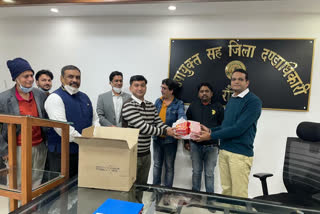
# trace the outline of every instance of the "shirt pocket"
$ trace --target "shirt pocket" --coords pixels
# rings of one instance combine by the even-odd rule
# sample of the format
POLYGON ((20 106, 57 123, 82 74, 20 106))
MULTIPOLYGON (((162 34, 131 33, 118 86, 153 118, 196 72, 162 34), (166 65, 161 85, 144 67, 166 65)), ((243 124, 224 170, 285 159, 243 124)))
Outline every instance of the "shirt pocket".
POLYGON ((176 107, 173 107, 169 106, 171 107, 167 109, 166 116, 166 124, 167 124, 171 126, 172 124, 172 123, 176 122, 178 115, 178 111, 176 107))
POLYGON ((172 107, 171 107, 167 109, 167 115, 166 115, 169 119, 176 120, 177 120, 178 114, 178 110, 176 106, 172 107))

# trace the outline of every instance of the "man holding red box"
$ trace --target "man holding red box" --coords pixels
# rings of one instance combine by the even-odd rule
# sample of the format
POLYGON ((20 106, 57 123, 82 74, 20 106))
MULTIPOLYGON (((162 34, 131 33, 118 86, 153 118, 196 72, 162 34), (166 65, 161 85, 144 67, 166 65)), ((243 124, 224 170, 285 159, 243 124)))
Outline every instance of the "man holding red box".
MULTIPOLYGON (((218 154, 218 139, 212 140, 209 139, 200 143, 192 140, 188 141, 185 141, 185 148, 191 151, 192 166, 193 170, 192 179, 192 190, 196 191, 200 191, 201 187, 201 179, 203 168, 205 173, 205 182, 206 192, 214 193, 214 170, 216 165, 218 154)), ((213 94, 213 90, 212 86, 208 83, 201 83, 198 88, 198 95, 199 99, 192 103, 189 107, 186 114, 189 121, 190 120, 197 121, 206 126, 212 128, 219 126, 222 123, 224 115, 224 111, 223 107, 220 103, 212 101, 213 94)), ((193 136, 198 133, 199 135, 199 128, 197 129, 195 122, 190 121, 190 127, 192 130, 191 135, 191 139, 193 139, 193 136), (192 125, 194 124, 194 130, 192 125)))
POLYGON ((248 188, 249 176, 251 169, 253 158, 253 145, 257 127, 257 122, 261 113, 262 103, 260 99, 248 89, 249 84, 248 73, 242 69, 238 69, 233 72, 231 79, 231 86, 234 92, 232 96, 229 100, 226 106, 225 115, 222 125, 213 129, 210 127, 202 126, 202 132, 196 141, 201 142, 213 139, 220 139, 220 145, 219 164, 221 183, 223 191, 222 194, 240 197, 248 197, 248 188))

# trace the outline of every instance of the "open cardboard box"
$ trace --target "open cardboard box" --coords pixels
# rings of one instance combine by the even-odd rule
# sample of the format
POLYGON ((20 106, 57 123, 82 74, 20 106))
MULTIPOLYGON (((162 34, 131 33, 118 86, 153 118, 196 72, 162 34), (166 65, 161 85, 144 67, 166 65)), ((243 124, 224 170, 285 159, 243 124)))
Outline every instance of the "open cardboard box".
POLYGON ((125 191, 129 191, 136 179, 137 157, 137 146, 139 129, 111 127, 97 127, 91 126, 91 127, 84 129, 81 137, 76 137, 75 142, 79 144, 79 159, 78 182, 78 187, 83 187, 103 189, 125 191))

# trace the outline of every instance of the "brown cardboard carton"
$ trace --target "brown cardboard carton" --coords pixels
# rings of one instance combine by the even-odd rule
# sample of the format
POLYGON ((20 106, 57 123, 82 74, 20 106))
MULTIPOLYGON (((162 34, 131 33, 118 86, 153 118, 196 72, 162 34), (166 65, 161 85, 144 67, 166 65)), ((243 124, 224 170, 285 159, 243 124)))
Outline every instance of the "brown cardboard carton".
POLYGON ((137 145, 139 130, 137 129, 112 127, 92 127, 94 126, 82 130, 82 137, 76 137, 75 141, 79 144, 79 161, 78 184, 79 187, 84 187, 114 190, 125 191, 129 191, 136 179, 137 157, 137 145))

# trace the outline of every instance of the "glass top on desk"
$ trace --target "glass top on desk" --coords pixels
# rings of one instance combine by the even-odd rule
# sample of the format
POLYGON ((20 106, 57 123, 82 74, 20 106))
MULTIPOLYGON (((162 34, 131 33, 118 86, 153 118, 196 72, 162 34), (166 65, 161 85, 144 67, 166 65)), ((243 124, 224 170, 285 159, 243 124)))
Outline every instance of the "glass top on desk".
MULTIPOLYGON (((21 168, 12 168, 14 169, 6 168, 1 168, 0 171, 0 189, 5 190, 7 190, 20 193, 21 191, 21 168)), ((63 177, 60 172, 47 171, 43 170, 32 169, 32 189, 33 191, 47 184, 57 180, 58 179, 63 177), (43 177, 47 179, 42 179, 43 177)))
POLYGON ((201 192, 194 192, 187 190, 173 188, 173 189, 166 188, 148 185, 136 185, 128 192, 83 188, 77 186, 77 178, 74 178, 56 188, 55 189, 40 196, 28 204, 11 213, 14 214, 18 213, 25 214, 36 214, 40 213, 51 214, 88 214, 92 213, 105 201, 109 198, 140 203, 144 203, 143 214, 149 214, 176 213, 189 214, 194 213, 198 214, 217 213, 239 213, 243 214, 252 213, 268 213, 291 214, 297 213, 301 214, 320 213, 320 211, 303 209, 283 206, 275 203, 267 203, 249 199, 244 199, 224 196, 219 194, 209 194, 201 192))

